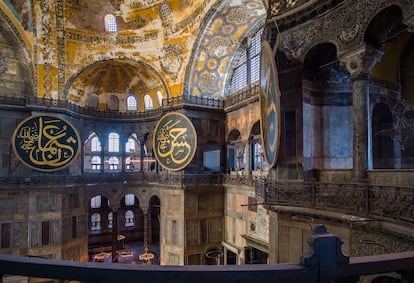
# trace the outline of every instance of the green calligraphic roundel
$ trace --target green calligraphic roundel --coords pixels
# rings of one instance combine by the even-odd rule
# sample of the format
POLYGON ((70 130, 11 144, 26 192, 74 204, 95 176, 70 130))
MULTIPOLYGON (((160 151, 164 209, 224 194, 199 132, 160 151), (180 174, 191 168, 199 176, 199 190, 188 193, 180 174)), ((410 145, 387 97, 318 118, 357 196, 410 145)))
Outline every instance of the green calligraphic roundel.
POLYGON ((191 121, 183 114, 176 112, 170 112, 162 117, 156 126, 153 141, 153 149, 157 160, 165 169, 172 171, 179 171, 186 167, 192 160, 196 151, 197 143, 197 134, 191 121))
POLYGON ((50 172, 61 170, 70 164, 74 160, 80 149, 80 138, 75 128, 67 121, 57 116, 51 115, 38 115, 28 117, 19 124, 15 130, 12 139, 13 150, 21 162, 35 170, 50 172))
POLYGON ((275 168, 278 158, 280 139, 281 112, 280 109, 280 96, 279 83, 272 49, 267 41, 263 41, 262 45, 260 61, 260 93, 259 97, 261 114, 260 115, 260 123, 263 146, 263 151, 265 159, 269 165, 270 168, 275 168))

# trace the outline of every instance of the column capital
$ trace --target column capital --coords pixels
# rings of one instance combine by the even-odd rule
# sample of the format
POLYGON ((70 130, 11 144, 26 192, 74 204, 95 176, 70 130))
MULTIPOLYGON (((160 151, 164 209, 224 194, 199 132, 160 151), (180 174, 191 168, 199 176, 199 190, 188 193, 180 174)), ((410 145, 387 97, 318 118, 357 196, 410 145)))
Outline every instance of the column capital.
POLYGON ((371 71, 374 66, 381 58, 383 54, 383 50, 379 49, 367 44, 362 44, 357 49, 347 53, 343 54, 339 59, 341 63, 347 70, 350 74, 353 79, 363 78, 367 79, 371 71))

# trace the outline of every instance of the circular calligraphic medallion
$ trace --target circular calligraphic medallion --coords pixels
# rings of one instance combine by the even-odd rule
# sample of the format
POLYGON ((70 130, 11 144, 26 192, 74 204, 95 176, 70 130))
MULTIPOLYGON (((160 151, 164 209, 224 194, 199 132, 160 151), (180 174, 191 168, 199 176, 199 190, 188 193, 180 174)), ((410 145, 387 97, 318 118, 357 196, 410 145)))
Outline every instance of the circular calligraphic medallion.
POLYGON ((260 103, 260 123, 263 145, 264 157, 270 168, 275 167, 277 162, 280 144, 280 123, 281 119, 280 106, 280 96, 279 83, 272 49, 267 41, 263 41, 262 46, 260 60, 260 93, 259 97, 260 103))
POLYGON ((60 170, 67 166, 74 160, 80 149, 80 138, 75 128, 67 121, 57 116, 51 115, 38 115, 28 117, 19 124, 13 133, 12 142, 14 151, 19 160, 33 169, 41 171, 51 172, 60 170))
POLYGON ((176 112, 170 112, 162 117, 156 126, 153 139, 153 151, 158 162, 166 169, 172 171, 178 171, 186 167, 192 160, 196 151, 197 143, 197 134, 191 121, 183 114, 176 112))

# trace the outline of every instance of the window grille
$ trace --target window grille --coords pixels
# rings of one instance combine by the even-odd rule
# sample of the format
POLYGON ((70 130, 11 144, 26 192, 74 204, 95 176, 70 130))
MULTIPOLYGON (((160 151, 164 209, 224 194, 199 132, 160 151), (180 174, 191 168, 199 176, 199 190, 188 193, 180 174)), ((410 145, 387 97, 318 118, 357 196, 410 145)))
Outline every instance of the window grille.
POLYGON ((119 142, 120 136, 116 133, 110 133, 108 137, 108 151, 111 152, 119 152, 119 142))
POLYGON ((117 25, 115 16, 111 14, 107 14, 105 17, 105 30, 108 32, 117 32, 117 25))
POLYGON ((128 95, 127 102, 127 110, 130 111, 136 111, 137 109, 137 101, 135 97, 135 96, 130 95, 129 97, 128 95))
POLYGON ((250 43, 248 48, 241 50, 237 59, 237 63, 234 69, 233 74, 231 81, 230 90, 229 94, 235 93, 245 88, 250 84, 256 83, 259 79, 260 73, 260 54, 261 50, 262 30, 260 30, 250 39, 250 43))

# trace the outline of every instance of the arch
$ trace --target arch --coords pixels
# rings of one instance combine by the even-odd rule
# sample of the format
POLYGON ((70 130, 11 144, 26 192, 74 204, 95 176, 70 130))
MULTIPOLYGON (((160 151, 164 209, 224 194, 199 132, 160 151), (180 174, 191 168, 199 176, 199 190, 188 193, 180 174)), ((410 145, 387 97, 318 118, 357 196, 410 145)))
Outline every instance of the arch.
POLYGON ((158 104, 160 105, 161 108, 162 106, 163 95, 162 93, 159 89, 158 91, 157 89, 156 94, 158 100, 158 104))
POLYGON ((367 43, 376 47, 381 47, 385 41, 395 34, 406 28, 402 25, 403 15, 400 7, 393 5, 391 5, 381 10, 369 21, 364 34, 364 41, 367 43))
POLYGON ((140 207, 140 202, 138 198, 134 193, 130 192, 126 192, 123 196, 121 200, 120 205, 122 207, 129 207, 133 206, 136 207, 140 207))
POLYGON ((159 15, 162 22, 163 26, 169 26, 173 23, 172 12, 170 5, 167 1, 163 1, 165 2, 160 3, 159 8, 159 15))
MULTIPOLYGON (((169 98, 169 89, 162 75, 158 72, 156 68, 145 62, 124 58, 122 59, 112 59, 96 61, 92 62, 76 72, 72 74, 66 82, 64 92, 64 98, 70 102, 82 107, 87 105, 87 93, 96 93, 99 101, 100 96, 112 95, 116 95, 120 101, 126 101, 128 97, 132 92, 139 102, 143 101, 143 96, 151 90, 156 89, 161 91, 165 98, 169 98)), ((144 111, 144 104, 138 103, 138 111, 144 111)), ((126 104, 119 108, 119 111, 126 111, 126 104)), ((103 101, 106 99, 100 99, 103 101)))
POLYGON ((112 132, 108 134, 108 152, 120 152, 120 136, 118 133, 112 132))
MULTIPOLYGON (((113 199, 110 198, 112 197, 108 195, 106 191, 98 190, 94 190, 96 191, 90 191, 86 196, 87 201, 88 199, 89 205, 88 203, 88 208, 90 208, 90 202, 91 198, 92 198, 99 195, 103 198, 101 199, 106 199, 105 201, 107 202, 109 207, 113 207, 111 206, 115 203, 113 199)), ((102 201, 101 202, 102 204, 102 201)))
POLYGON ((87 97, 86 106, 96 108, 98 108, 99 100, 98 102, 98 97, 96 93, 88 93, 87 97))
POLYGON ((349 74, 340 64, 337 58, 337 49, 335 45, 329 42, 323 42, 325 43, 320 43, 312 47, 307 53, 304 59, 303 65, 303 75, 304 79, 313 82, 326 85, 331 84, 342 84, 350 82, 350 78, 349 74))
POLYGON ((144 95, 144 108, 145 110, 149 110, 154 109, 154 103, 152 98, 149 94, 145 94, 147 95, 144 95))
POLYGON ((119 109, 119 98, 116 96, 114 95, 110 95, 112 96, 109 96, 107 108, 108 108, 108 110, 118 111, 119 109))
POLYGON ((102 157, 101 159, 102 148, 100 139, 96 132, 91 132, 87 138, 84 143, 83 158, 83 169, 87 172, 99 172, 102 168, 102 157))
POLYGON ((143 168, 142 159, 141 144, 136 134, 134 133, 133 133, 128 136, 127 142, 125 144, 125 170, 130 171, 141 171, 143 168))
POLYGON ((134 95, 130 95, 127 97, 126 104, 127 111, 136 111, 138 109, 138 105, 136 97, 134 95))
POLYGON ((92 156, 91 161, 91 167, 93 171, 97 171, 101 169, 102 160, 100 156, 92 156))
POLYGON ((110 32, 117 32, 118 30, 117 26, 116 17, 115 16, 111 14, 106 14, 104 18, 105 31, 110 32))
POLYGON ((260 121, 256 121, 253 125, 250 131, 249 137, 250 151, 250 167, 251 171, 256 171, 260 172, 264 171, 268 171, 267 163, 265 162, 263 154, 262 141, 261 134, 260 121))
POLYGON ((115 171, 119 170, 120 161, 118 157, 114 156, 110 156, 112 157, 109 157, 108 162, 110 172, 111 171, 115 171))
POLYGON ((124 215, 125 219, 125 227, 134 227, 135 225, 135 216, 133 211, 131 210, 126 210, 124 215))
POLYGON ((232 129, 229 133, 227 139, 227 141, 228 143, 236 141, 241 139, 241 135, 240 131, 236 129, 232 129))
POLYGON ((226 89, 229 89, 223 95, 230 95, 238 92, 242 90, 251 85, 258 83, 259 79, 260 71, 260 57, 262 42, 263 29, 259 29, 251 38, 246 38, 244 44, 241 44, 239 49, 233 58, 231 73, 228 77, 228 82, 226 82, 226 89))
POLYGON ((241 158, 243 158, 244 146, 240 143, 241 139, 241 133, 236 129, 232 129, 229 134, 227 138, 227 171, 234 171, 238 169, 241 169, 242 163, 241 165, 242 161, 241 158))
POLYGON ((108 223, 108 214, 111 210, 111 204, 108 198, 107 198, 102 194, 94 192, 90 195, 88 199, 88 225, 89 229, 88 238, 88 244, 94 245, 95 243, 100 241, 100 236, 109 230, 108 223))
POLYGON ((99 193, 95 193, 89 196, 89 201, 88 205, 89 209, 99 209, 109 207, 111 206, 111 202, 110 201, 105 195, 99 193))
POLYGON ((372 147, 373 161, 373 165, 374 169, 386 169, 394 168, 394 145, 393 141, 389 135, 384 135, 381 131, 393 128, 393 121, 392 112, 386 104, 382 103, 379 103, 374 106, 373 110, 372 119, 372 135, 373 143, 372 147))
POLYGON ((119 233, 123 234, 129 241, 144 241, 144 215, 139 198, 135 192, 131 190, 126 190, 122 196, 119 203, 118 215, 119 227, 119 233))
POLYGON ((203 26, 199 28, 200 32, 197 37, 190 59, 189 64, 187 65, 184 89, 184 96, 200 96, 221 99, 224 95, 226 82, 229 80, 228 75, 231 71, 232 66, 231 62, 237 51, 241 42, 246 38, 250 36, 263 27, 266 16, 266 8, 262 2, 252 2, 245 6, 235 5, 225 2, 229 6, 225 6, 218 0, 215 6, 211 8, 212 13, 207 13, 206 19, 203 20, 203 26), (242 15, 239 21, 231 21, 231 15, 236 14, 242 15), (230 40, 227 35, 230 31, 238 35, 230 40), (210 62, 210 64, 200 63, 198 58, 202 58, 203 62, 210 62), (219 27, 219 31, 215 28, 209 28, 213 26, 219 27), (223 19, 227 19, 226 24, 223 24, 223 19), (243 25, 243 29, 238 29, 243 25), (238 33, 233 31, 239 31, 238 33))
POLYGON ((92 151, 90 152, 101 152, 102 150, 101 144, 99 139, 98 136, 95 136, 91 138, 90 142, 91 146, 90 150, 92 151))

